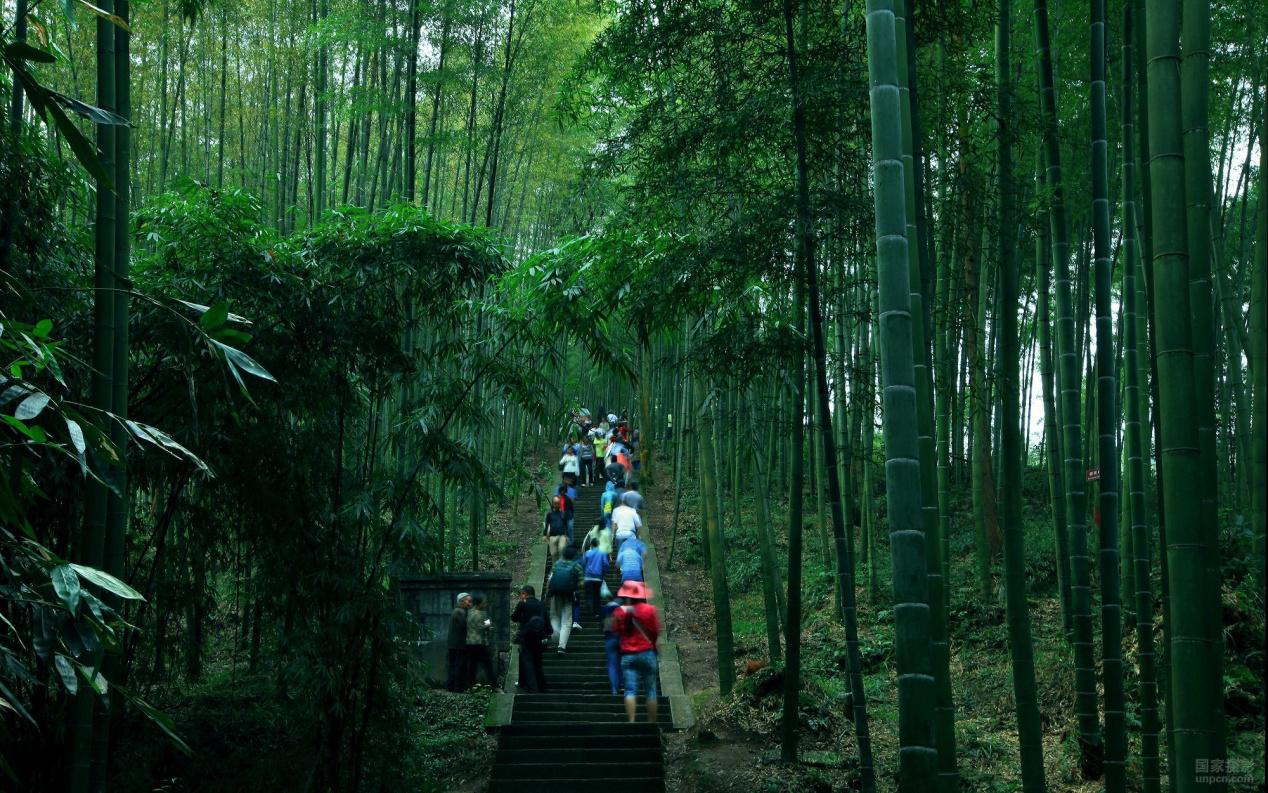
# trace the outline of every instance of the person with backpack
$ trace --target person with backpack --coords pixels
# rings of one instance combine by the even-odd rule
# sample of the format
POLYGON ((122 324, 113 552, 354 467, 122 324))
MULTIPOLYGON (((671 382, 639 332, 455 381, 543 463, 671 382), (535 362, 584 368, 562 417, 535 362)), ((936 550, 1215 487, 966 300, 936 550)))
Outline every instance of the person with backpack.
POLYGON ((609 555, 600 548, 596 546, 586 551, 582 557, 583 575, 583 582, 587 598, 591 607, 591 612, 596 618, 600 615, 601 605, 601 591, 609 562, 609 555))
POLYGON ((618 503, 618 497, 616 485, 613 481, 606 481, 604 491, 600 498, 600 505, 601 525, 611 528, 611 515, 618 503))
POLYGON ((616 486, 620 487, 624 487, 626 473, 625 469, 617 460, 617 456, 609 450, 609 454, 607 458, 607 463, 604 469, 604 474, 607 479, 616 486))
POLYGON ((520 589, 519 601, 511 616, 512 621, 520 625, 515 641, 520 647, 518 671, 518 687, 526 693, 546 693, 547 689, 542 664, 542 655, 551 635, 549 628, 545 606, 535 596, 535 590, 532 586, 526 585, 520 589))
POLYGON ((467 666, 467 613, 472 604, 471 594, 463 592, 457 595, 455 608, 452 612, 447 637, 447 656, 448 666, 445 687, 448 691, 458 693, 466 690, 467 666))
POLYGON ((479 672, 484 671, 489 686, 497 692, 498 683, 491 656, 492 623, 487 611, 487 597, 481 592, 472 596, 473 606, 467 611, 467 651, 470 674, 468 682, 474 686, 479 672))
POLYGON ((595 449, 590 436, 586 435, 582 439, 580 443, 578 457, 580 466, 579 469, 580 472, 579 479, 581 485, 589 485, 593 484, 595 463, 595 449))
POLYGON ((568 520, 567 516, 563 509, 563 499, 557 496, 551 500, 551 509, 546 513, 543 533, 551 559, 558 560, 562 558, 565 548, 569 545, 568 520))
POLYGON ((658 642, 661 626, 657 609, 647 602, 653 593, 645 584, 638 582, 626 582, 617 593, 624 603, 613 612, 612 629, 618 635, 621 655, 620 665, 624 686, 624 702, 627 719, 632 724, 636 719, 637 697, 640 687, 644 692, 648 722, 655 723, 657 719, 658 677, 658 642))
POLYGON ((577 560, 577 550, 569 545, 563 552, 563 558, 554 563, 548 582, 548 590, 550 609, 550 621, 552 630, 558 637, 558 652, 564 655, 573 626, 573 607, 578 589, 583 578, 583 568, 577 560))

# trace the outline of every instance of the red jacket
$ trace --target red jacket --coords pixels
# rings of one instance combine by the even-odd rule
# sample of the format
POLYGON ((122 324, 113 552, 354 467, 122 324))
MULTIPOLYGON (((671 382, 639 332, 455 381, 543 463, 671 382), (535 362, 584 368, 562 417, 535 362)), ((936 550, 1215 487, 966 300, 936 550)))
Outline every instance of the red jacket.
POLYGON ((655 649, 655 644, 661 629, 656 608, 646 603, 639 603, 632 607, 622 606, 613 613, 613 630, 619 637, 620 650, 622 654, 638 653, 655 649))

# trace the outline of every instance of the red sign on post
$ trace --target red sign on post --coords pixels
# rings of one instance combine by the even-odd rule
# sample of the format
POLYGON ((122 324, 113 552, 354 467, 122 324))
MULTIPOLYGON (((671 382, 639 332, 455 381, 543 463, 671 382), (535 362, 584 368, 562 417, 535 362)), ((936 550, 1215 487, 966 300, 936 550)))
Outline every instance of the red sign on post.
POLYGON ((1098 481, 1100 478, 1100 472, 1099 468, 1089 468, 1086 472, 1086 481, 1098 481))

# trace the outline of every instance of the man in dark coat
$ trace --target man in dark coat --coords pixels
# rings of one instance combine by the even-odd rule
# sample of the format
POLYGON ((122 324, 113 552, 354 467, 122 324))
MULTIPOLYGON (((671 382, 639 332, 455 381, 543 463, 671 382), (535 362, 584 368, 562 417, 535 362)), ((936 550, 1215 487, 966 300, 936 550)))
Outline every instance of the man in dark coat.
POLYGON ((467 687, 467 611, 472 603, 470 593, 463 592, 456 597, 456 607, 451 615, 447 639, 448 657, 448 672, 445 686, 448 691, 455 692, 465 691, 467 687))
POLYGON ((524 585, 519 592, 520 599, 511 616, 512 621, 519 625, 517 640, 520 646, 518 676, 518 686, 524 693, 546 693, 546 683, 542 667, 542 654, 551 634, 545 606, 535 595, 535 590, 532 586, 524 585))

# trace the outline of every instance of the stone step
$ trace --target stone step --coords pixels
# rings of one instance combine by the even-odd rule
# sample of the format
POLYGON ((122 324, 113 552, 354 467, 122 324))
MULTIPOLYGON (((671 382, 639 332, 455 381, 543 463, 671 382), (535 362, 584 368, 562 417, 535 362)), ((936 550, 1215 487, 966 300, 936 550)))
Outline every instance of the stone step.
POLYGON ((514 724, 507 725, 501 728, 500 735, 504 737, 514 737, 537 736, 545 738, 554 738, 581 735, 590 737, 645 738, 650 736, 660 741, 660 729, 656 726, 644 723, 627 724, 612 725, 539 725, 525 726, 514 724))
MULTIPOLYGON (((577 745, 576 739, 569 739, 568 748, 573 751, 580 750, 585 759, 617 764, 659 762, 661 757, 661 747, 658 741, 639 747, 631 747, 619 739, 601 738, 582 746, 577 745)), ((495 754, 494 763, 500 765, 524 765, 543 762, 554 758, 556 754, 551 743, 543 744, 539 742, 536 746, 513 749, 500 747, 495 754)))
POLYGON ((608 780, 627 778, 631 776, 648 779, 653 779, 663 776, 663 768, 658 758, 656 762, 624 762, 615 758, 605 762, 601 757, 602 751, 587 752, 587 761, 592 759, 598 762, 575 762, 572 758, 541 762, 549 756, 547 752, 538 753, 538 762, 519 762, 495 765, 492 774, 492 780, 511 779, 541 779, 602 781, 605 787, 608 780))
MULTIPOLYGON (((585 781, 571 778, 532 779, 526 778, 504 778, 491 782, 487 793, 557 793, 571 789, 586 789, 585 781)), ((663 777, 645 778, 602 779, 602 793, 661 793, 665 790, 663 777)))
MULTIPOLYGON (((627 717, 623 710, 614 710, 610 712, 596 712, 561 710, 522 711, 517 706, 511 716, 516 723, 528 724, 536 722, 585 724, 608 724, 625 722, 627 717)), ((673 724, 668 702, 658 709, 657 722, 662 727, 668 727, 673 724)), ((641 704, 637 713, 640 720, 646 720, 646 716, 641 704)))

